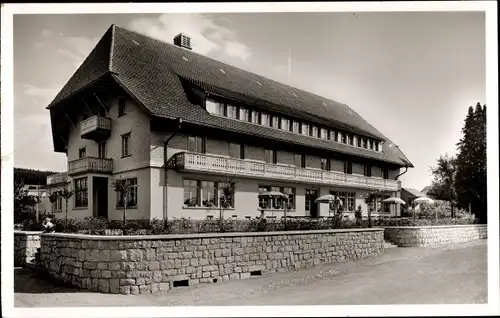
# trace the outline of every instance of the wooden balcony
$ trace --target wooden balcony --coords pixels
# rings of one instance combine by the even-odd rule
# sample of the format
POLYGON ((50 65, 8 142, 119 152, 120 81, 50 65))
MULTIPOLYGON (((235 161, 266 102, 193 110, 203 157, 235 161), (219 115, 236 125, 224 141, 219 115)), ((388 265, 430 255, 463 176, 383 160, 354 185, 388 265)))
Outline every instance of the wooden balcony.
POLYGON ((81 122, 81 139, 88 139, 93 140, 98 142, 106 140, 110 136, 111 130, 111 119, 106 117, 97 116, 93 116, 81 122))
POLYGON ((68 181, 68 175, 65 171, 64 173, 60 173, 48 176, 47 177, 47 186, 56 185, 66 184, 68 181))
POLYGON ((68 164, 68 175, 74 175, 87 173, 111 174, 113 169, 113 160, 111 159, 90 157, 83 158, 71 161, 68 164))
POLYGON ((167 164, 168 168, 173 168, 179 170, 208 173, 223 174, 228 174, 237 176, 279 180, 286 181, 292 181, 302 183, 308 183, 369 189, 385 191, 398 191, 398 184, 396 180, 392 180, 346 174, 340 172, 319 170, 313 169, 279 165, 260 162, 202 154, 182 152, 175 155, 167 164))

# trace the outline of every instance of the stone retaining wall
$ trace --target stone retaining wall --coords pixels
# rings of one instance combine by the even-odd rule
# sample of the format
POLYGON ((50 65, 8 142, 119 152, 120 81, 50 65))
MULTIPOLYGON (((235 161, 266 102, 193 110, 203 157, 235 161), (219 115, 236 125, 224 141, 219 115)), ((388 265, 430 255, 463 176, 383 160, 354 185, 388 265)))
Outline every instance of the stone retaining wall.
POLYGON ((22 266, 35 260, 35 256, 39 247, 40 249, 40 234, 43 232, 34 232, 14 231, 14 266, 22 266))
POLYGON ((410 227, 386 227, 384 233, 385 240, 389 241, 401 247, 436 247, 442 245, 468 242, 470 241, 487 238, 487 225, 452 225, 448 226, 432 226, 410 227))
POLYGON ((167 290, 177 286, 193 285, 201 283, 212 283, 236 279, 243 279, 274 272, 280 272, 303 268, 325 263, 333 263, 380 254, 383 250, 383 229, 352 229, 350 230, 330 230, 251 233, 222 233, 179 235, 145 236, 98 236, 54 233, 42 234, 40 267, 53 277, 83 289, 108 293, 135 294, 152 293, 162 290, 167 290))

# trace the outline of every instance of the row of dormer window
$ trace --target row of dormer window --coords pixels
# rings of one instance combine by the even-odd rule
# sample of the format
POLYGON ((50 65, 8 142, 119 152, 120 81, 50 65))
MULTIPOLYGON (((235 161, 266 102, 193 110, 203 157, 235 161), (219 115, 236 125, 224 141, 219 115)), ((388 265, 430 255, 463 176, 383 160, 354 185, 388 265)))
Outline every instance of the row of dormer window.
MULTIPOLYGON (((206 137, 192 135, 187 137, 187 151, 196 153, 207 154, 206 137)), ((242 159, 246 159, 245 154, 245 147, 243 143, 227 142, 229 158, 242 159)), ((264 153, 264 161, 269 164, 278 164, 278 150, 267 148, 264 153)), ((295 153, 293 159, 293 165, 302 168, 306 168, 306 155, 302 153, 295 153)), ((334 171, 332 165, 333 159, 323 157, 321 160, 321 170, 328 171, 334 171)), ((353 174, 353 168, 352 170, 353 163, 349 161, 344 161, 344 173, 349 174, 353 174)), ((364 164, 364 176, 372 177, 372 165, 364 164)), ((381 175, 375 177, 381 177, 385 179, 389 179, 389 170, 386 168, 381 168, 381 175)))
POLYGON ((237 120, 240 120, 277 129, 284 130, 295 133, 316 138, 332 141, 356 147, 370 150, 380 152, 382 151, 382 142, 371 138, 361 136, 351 133, 347 133, 336 130, 318 126, 276 115, 272 115, 262 111, 252 110, 244 107, 232 105, 208 99, 206 101, 206 109, 209 113, 237 120))

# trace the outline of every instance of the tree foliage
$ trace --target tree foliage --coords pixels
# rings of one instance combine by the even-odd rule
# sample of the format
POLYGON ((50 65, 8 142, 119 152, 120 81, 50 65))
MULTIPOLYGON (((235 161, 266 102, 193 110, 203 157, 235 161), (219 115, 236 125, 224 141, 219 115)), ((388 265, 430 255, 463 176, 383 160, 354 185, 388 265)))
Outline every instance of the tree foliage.
POLYGON ((129 200, 129 198, 130 190, 133 184, 132 183, 130 179, 117 179, 119 180, 114 180, 112 183, 112 188, 113 186, 115 192, 119 193, 123 201, 123 221, 125 224, 126 220, 126 213, 129 200))
POLYGON ((452 207, 452 212, 455 205, 456 205, 457 197, 455 187, 455 183, 457 167, 457 161, 455 157, 451 157, 446 154, 445 156, 440 156, 435 167, 431 167, 431 171, 434 177, 431 188, 429 190, 427 194, 437 200, 441 200, 450 202, 452 207))
POLYGON ((22 183, 28 185, 46 185, 46 180, 48 176, 55 174, 55 172, 47 171, 43 171, 30 169, 18 168, 14 168, 14 178, 17 182, 22 183))
POLYGON ((433 182, 428 194, 436 199, 448 201, 454 206, 464 209, 471 208, 471 212, 475 214, 478 219, 483 222, 487 222, 487 203, 486 152, 486 106, 478 103, 475 108, 470 105, 462 130, 463 136, 457 144, 457 148, 458 152, 456 157, 442 156, 437 160, 436 166, 430 168, 434 178, 433 182))
POLYGON ((476 217, 485 222, 487 221, 487 191, 486 162, 486 107, 477 102, 475 109, 471 106, 468 111, 464 126, 462 130, 463 134, 463 138, 458 142, 457 169, 455 183, 455 187, 457 194, 457 203, 459 207, 467 209, 469 206, 476 217))

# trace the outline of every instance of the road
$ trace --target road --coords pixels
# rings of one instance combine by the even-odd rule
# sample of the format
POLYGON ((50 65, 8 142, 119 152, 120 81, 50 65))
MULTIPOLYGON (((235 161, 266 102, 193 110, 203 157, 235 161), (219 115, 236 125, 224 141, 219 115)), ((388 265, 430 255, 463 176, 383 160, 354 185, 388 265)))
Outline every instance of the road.
POLYGON ((284 273, 276 273, 246 280, 231 281, 214 284, 206 284, 190 287, 180 287, 171 291, 145 295, 116 295, 85 292, 70 288, 55 285, 39 278, 28 269, 15 269, 15 307, 128 306, 184 306, 193 305, 216 306, 273 305, 354 305, 415 304, 470 304, 487 302, 487 250, 486 239, 463 244, 451 245, 433 249, 429 248, 388 248, 383 255, 345 263, 319 266, 312 268, 284 273))

